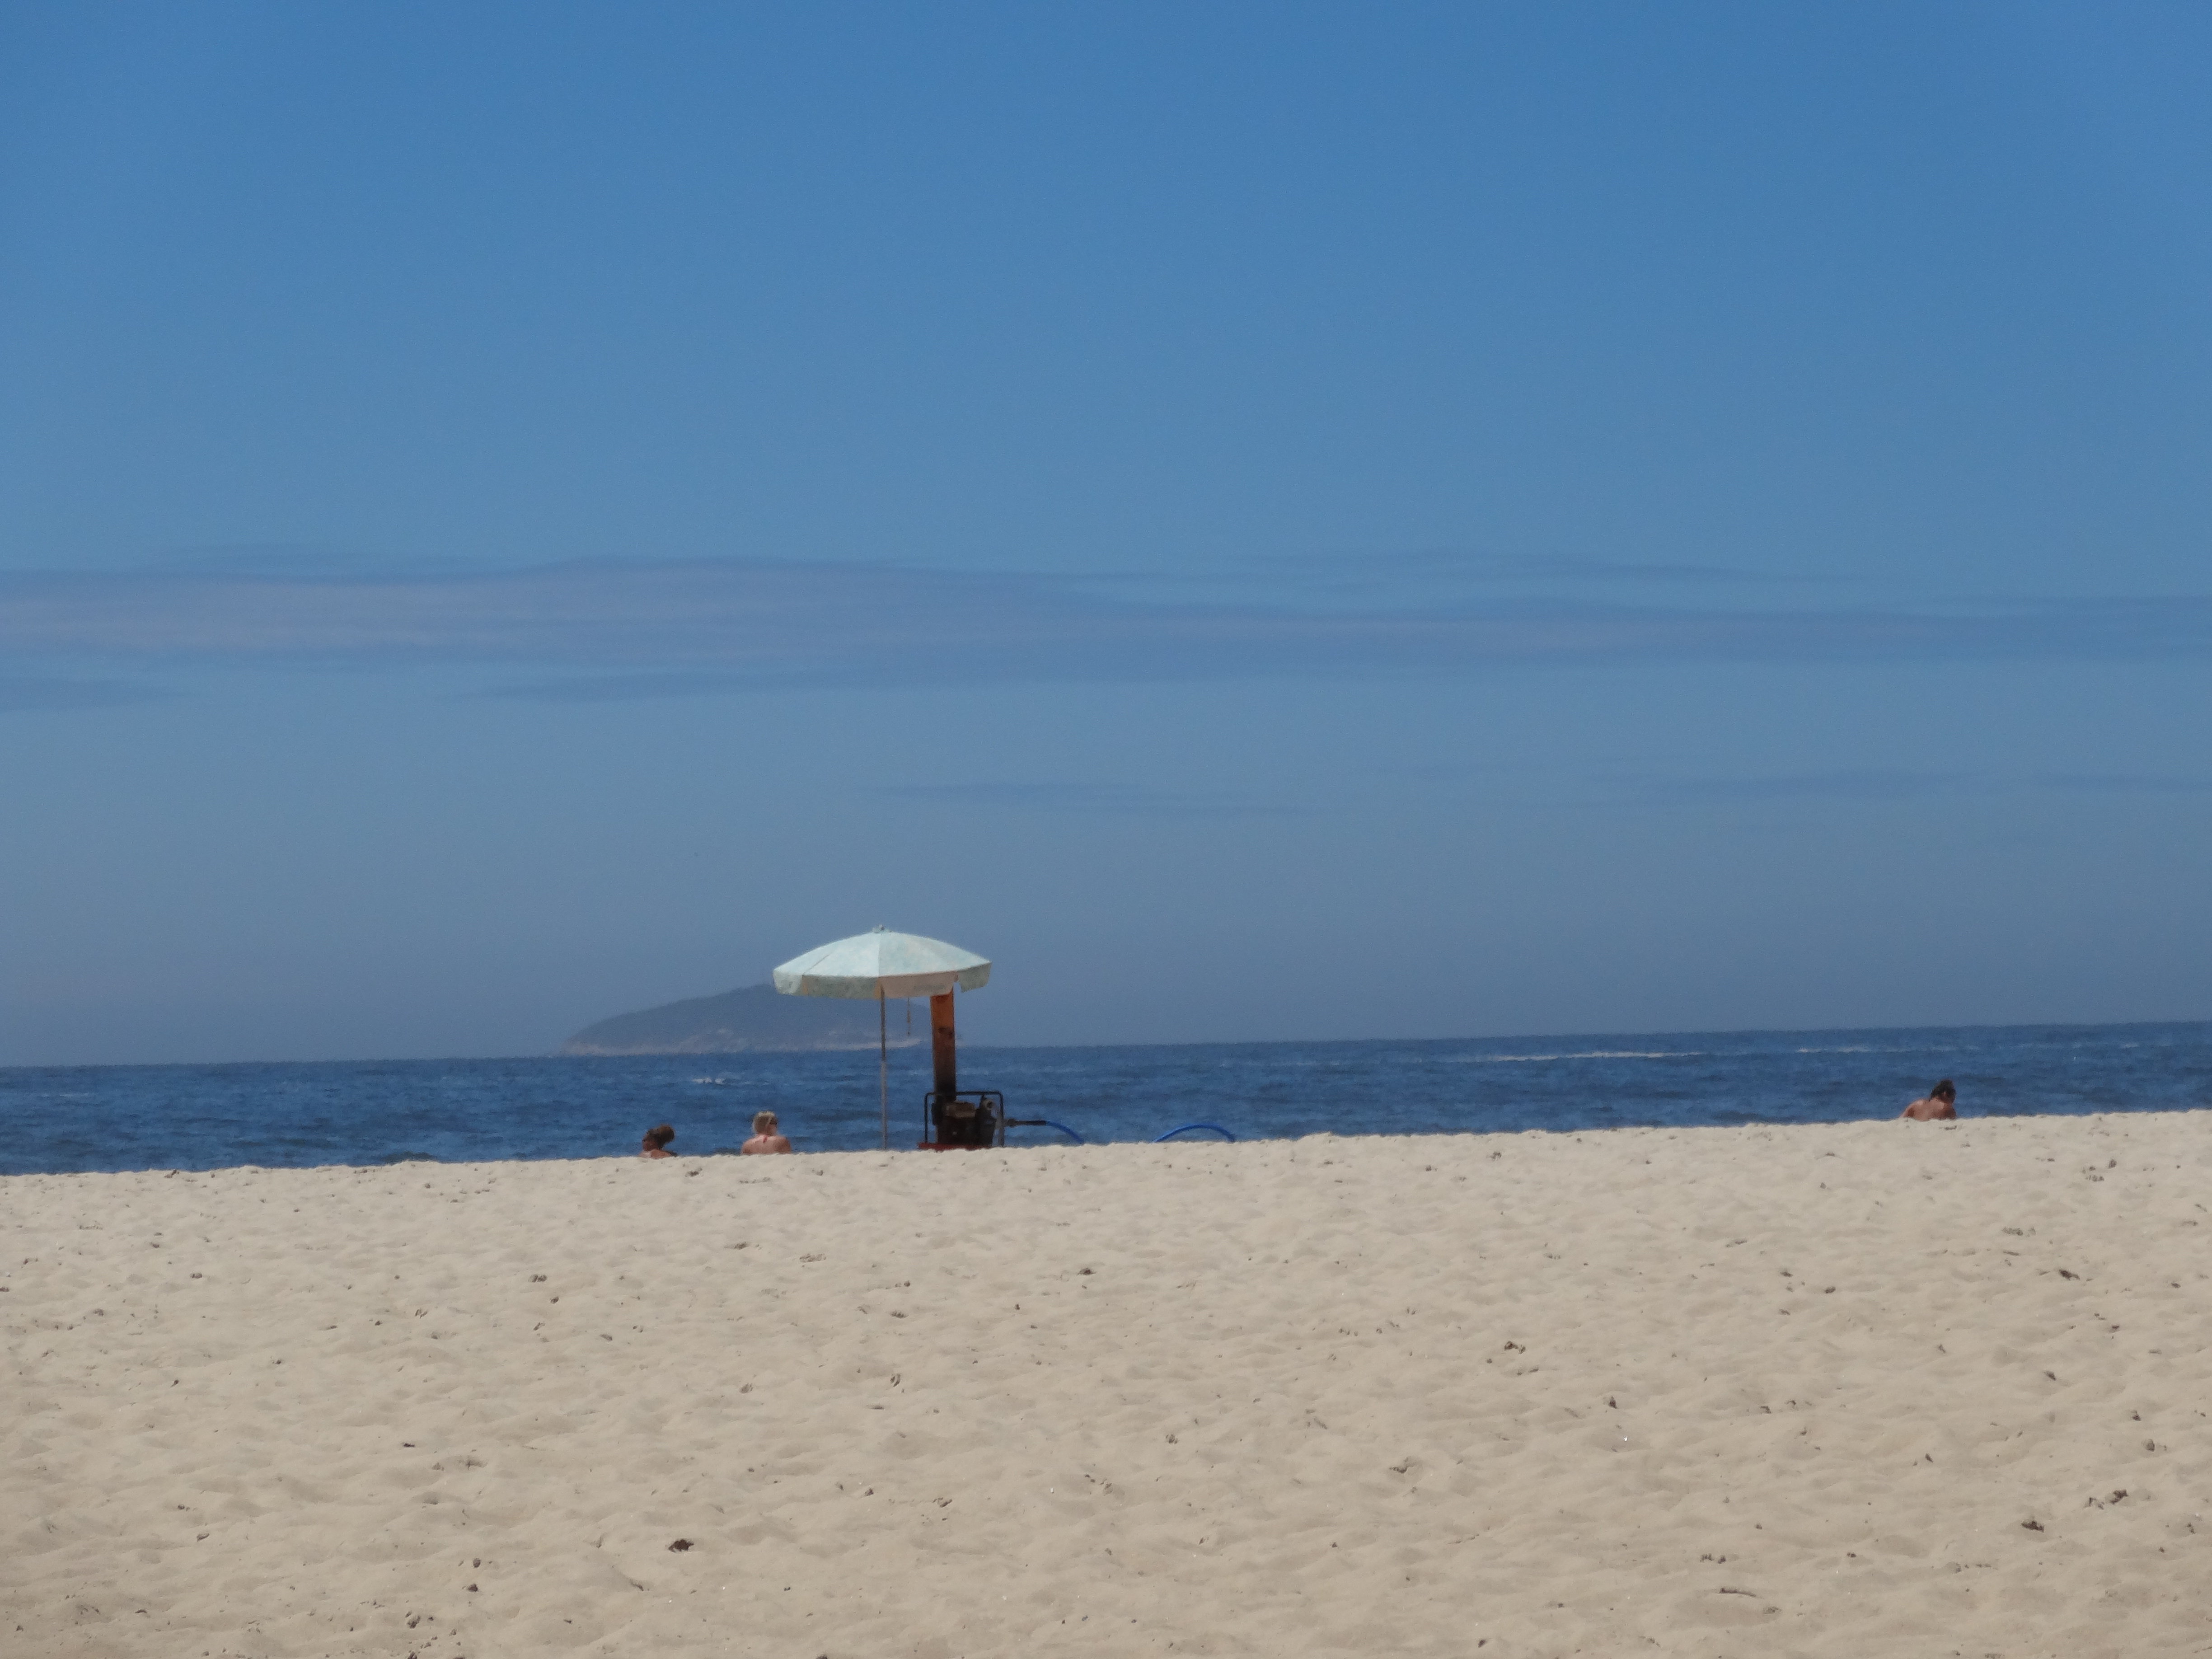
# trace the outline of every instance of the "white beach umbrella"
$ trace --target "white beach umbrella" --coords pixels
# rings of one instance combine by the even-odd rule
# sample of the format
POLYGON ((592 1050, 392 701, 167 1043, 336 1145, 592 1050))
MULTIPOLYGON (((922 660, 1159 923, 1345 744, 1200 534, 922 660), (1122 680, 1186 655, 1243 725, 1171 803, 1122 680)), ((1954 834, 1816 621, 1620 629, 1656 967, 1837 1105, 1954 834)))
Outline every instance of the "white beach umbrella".
POLYGON ((889 997, 935 996, 978 989, 989 981, 990 961, 939 939, 889 931, 878 925, 873 931, 817 947, 775 969, 772 977, 776 991, 790 994, 876 1000, 879 1002, 879 1097, 884 1146, 888 1149, 887 1020, 884 1012, 889 997))
POLYGON ((773 970, 775 988, 784 994, 868 1000, 942 994, 954 989, 977 990, 988 981, 992 964, 988 959, 943 941, 878 927, 871 932, 836 941, 799 956, 773 970))

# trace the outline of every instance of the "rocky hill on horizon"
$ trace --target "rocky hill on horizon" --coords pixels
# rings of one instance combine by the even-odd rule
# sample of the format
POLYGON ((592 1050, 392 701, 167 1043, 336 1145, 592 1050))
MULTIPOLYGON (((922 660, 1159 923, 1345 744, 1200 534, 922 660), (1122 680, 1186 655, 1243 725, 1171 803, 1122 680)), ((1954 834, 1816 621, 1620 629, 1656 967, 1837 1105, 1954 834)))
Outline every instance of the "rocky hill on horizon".
MULTIPOLYGON (((602 1020, 573 1035, 557 1051, 563 1055, 690 1054, 874 1049, 879 1042, 878 1005, 862 1000, 783 995, 765 982, 709 997, 686 1000, 602 1020)), ((903 1017, 893 1021, 890 1046, 904 1048, 924 1039, 908 1034, 903 1017)))

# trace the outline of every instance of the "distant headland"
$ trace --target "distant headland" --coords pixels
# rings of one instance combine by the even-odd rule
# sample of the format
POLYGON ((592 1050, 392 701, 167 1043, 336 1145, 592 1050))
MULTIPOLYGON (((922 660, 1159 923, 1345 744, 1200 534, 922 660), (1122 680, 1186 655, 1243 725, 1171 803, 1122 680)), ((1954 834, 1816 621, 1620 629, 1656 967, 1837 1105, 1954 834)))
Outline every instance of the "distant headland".
MULTIPOLYGON (((878 1010, 874 1002, 779 994, 765 982, 709 997, 688 1000, 602 1020, 574 1034, 557 1051, 564 1055, 630 1055, 875 1049, 878 1041, 878 1010)), ((895 1023, 890 1046, 905 1048, 923 1040, 907 1032, 903 1018, 895 1023)))

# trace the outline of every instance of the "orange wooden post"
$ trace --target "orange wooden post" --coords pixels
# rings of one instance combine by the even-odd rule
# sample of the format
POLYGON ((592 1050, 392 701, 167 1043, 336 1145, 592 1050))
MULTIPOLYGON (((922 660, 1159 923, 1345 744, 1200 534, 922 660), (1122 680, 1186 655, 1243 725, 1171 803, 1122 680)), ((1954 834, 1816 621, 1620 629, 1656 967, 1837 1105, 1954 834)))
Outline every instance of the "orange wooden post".
POLYGON ((930 1004, 934 1081, 934 1090, 940 1102, 949 1107, 957 1090, 953 993, 932 995, 930 1004))

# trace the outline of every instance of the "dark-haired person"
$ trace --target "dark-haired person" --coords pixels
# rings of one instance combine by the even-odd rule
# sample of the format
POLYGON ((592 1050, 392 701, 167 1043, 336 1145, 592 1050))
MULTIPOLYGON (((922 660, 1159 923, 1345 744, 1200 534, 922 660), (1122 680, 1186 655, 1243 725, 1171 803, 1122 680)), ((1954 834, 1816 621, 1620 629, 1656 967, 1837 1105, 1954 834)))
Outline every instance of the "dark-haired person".
POLYGON ((664 1124, 647 1130, 643 1136, 640 1156, 647 1158, 663 1158, 673 1156, 665 1149, 676 1136, 672 1126, 664 1124))
POLYGON ((1955 1086, 1950 1079, 1946 1079, 1938 1082, 1925 1097, 1914 1100, 1904 1109, 1899 1117, 1916 1121, 1935 1121, 1955 1119, 1955 1086))
POLYGON ((779 1132, 776 1114, 768 1111, 755 1114, 753 1121, 754 1135, 739 1148, 741 1154, 758 1155, 791 1153, 793 1150, 789 1139, 779 1132))

